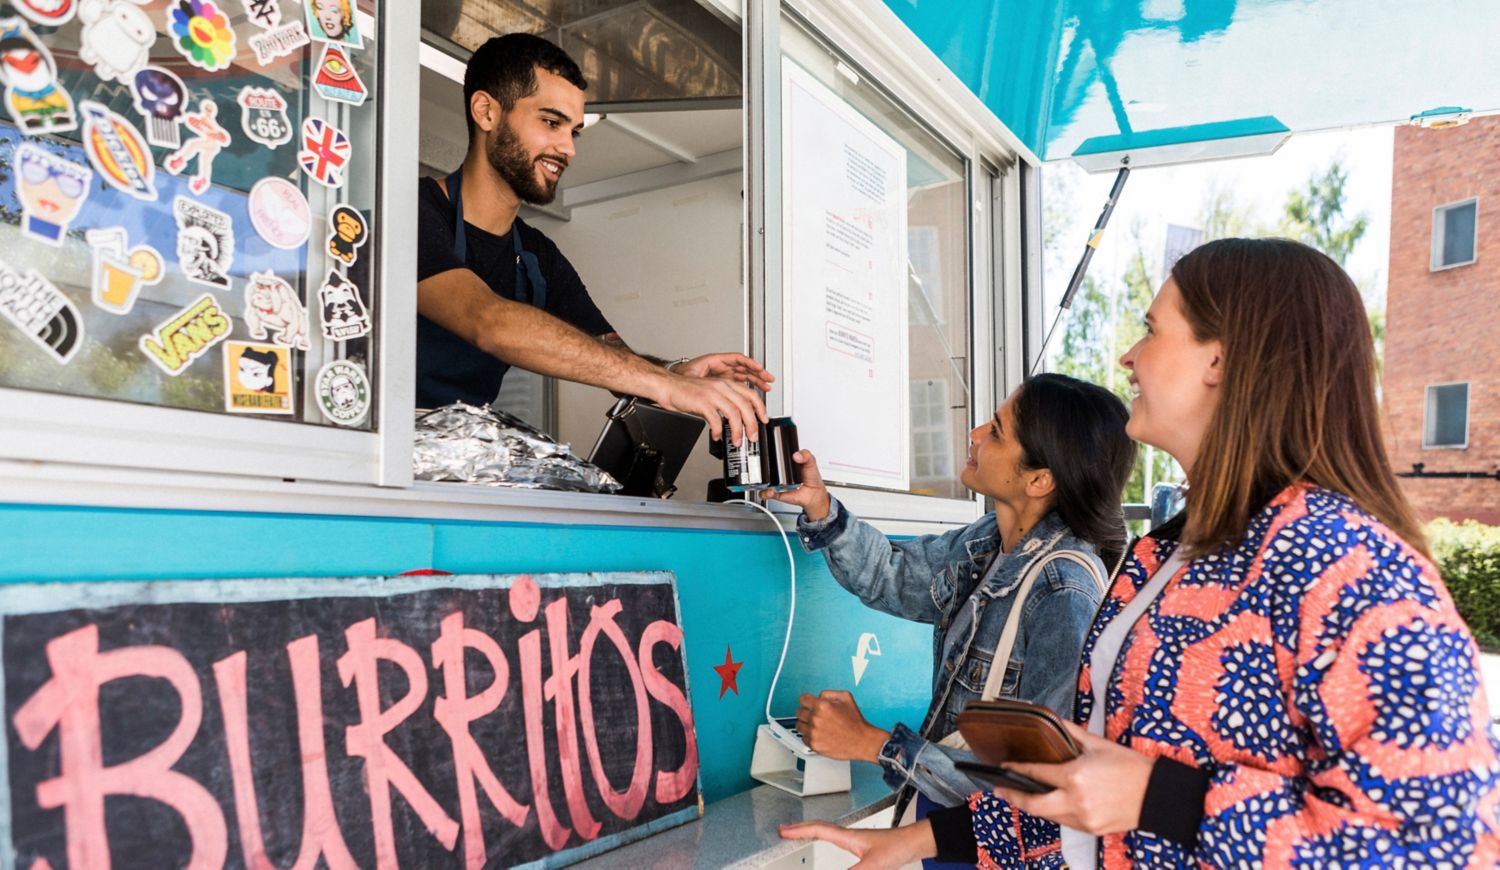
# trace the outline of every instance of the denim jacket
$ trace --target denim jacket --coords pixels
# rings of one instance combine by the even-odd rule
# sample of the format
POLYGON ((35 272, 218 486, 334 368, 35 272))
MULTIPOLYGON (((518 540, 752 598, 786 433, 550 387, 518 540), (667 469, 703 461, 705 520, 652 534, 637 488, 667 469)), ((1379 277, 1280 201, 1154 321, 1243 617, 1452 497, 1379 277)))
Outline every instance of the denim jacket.
MULTIPOLYGON (((916 731, 899 722, 879 754, 885 781, 895 790, 911 784, 936 803, 951 806, 990 786, 955 768, 954 761, 974 758, 973 754, 937 744, 956 729, 957 715, 968 702, 980 697, 993 664, 992 660, 1025 569, 1049 540, 1062 533, 1054 549, 1078 551, 1096 564, 1101 579, 1108 575, 1091 547, 1072 533, 1055 513, 1050 513, 1007 554, 1001 551, 993 512, 959 530, 895 542, 853 516, 836 500, 832 500, 829 515, 816 523, 799 516, 798 533, 807 551, 823 551, 834 579, 872 608, 903 618, 934 625, 933 697, 922 726, 916 731), (1003 560, 985 582, 986 572, 996 558, 1003 560), (971 618, 959 618, 965 608, 971 618)), ((1026 599, 1000 696, 1041 703, 1071 719, 1081 647, 1103 593, 1084 567, 1064 558, 1049 562, 1026 599)))

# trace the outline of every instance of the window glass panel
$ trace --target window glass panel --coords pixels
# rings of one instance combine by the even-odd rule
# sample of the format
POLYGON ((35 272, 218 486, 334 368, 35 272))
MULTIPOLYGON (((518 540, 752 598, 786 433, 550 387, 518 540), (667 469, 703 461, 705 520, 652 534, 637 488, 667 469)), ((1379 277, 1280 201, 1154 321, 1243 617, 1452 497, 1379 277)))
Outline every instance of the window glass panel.
POLYGON ((153 40, 128 52, 129 28, 86 30, 82 15, 60 27, 28 27, 12 17, 13 38, 32 42, 42 59, 39 87, 51 94, 38 109, 0 123, 0 357, 0 386, 305 423, 373 429, 375 302, 373 279, 377 145, 377 32, 374 0, 284 0, 278 5, 246 3, 247 9, 279 9, 281 22, 263 27, 249 14, 215 14, 207 3, 187 36, 173 34, 175 6, 115 4, 153 40), (338 206, 348 208, 347 234, 335 246, 349 261, 331 255, 329 214, 338 206), (348 363, 326 378, 328 402, 319 402, 315 385, 320 368, 337 359, 348 363), (324 41, 285 39, 304 28, 324 41))
POLYGON ((1447 208, 1443 214, 1444 227, 1441 265, 1450 265, 1471 262, 1475 259, 1476 203, 1471 202, 1447 208))
POLYGON ((1467 418, 1468 384, 1455 384, 1428 387, 1427 426, 1426 441, 1428 447, 1463 446, 1467 441, 1467 418))
POLYGON ((970 494, 956 479, 957 457, 964 456, 970 409, 970 306, 968 161, 831 48, 792 19, 782 29, 783 49, 788 57, 897 142, 906 152, 907 237, 909 400, 911 434, 911 491, 918 494, 962 498, 970 494))

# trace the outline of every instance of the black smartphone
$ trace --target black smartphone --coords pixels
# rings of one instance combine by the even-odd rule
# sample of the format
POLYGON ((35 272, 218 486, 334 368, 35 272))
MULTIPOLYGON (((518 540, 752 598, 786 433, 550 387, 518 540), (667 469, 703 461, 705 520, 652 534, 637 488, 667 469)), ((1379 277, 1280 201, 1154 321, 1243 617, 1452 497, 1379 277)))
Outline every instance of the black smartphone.
POLYGON ((990 782, 1030 794, 1043 794, 1053 791, 1054 787, 1014 771, 1004 768, 971 761, 961 760, 955 762, 955 768, 990 782))

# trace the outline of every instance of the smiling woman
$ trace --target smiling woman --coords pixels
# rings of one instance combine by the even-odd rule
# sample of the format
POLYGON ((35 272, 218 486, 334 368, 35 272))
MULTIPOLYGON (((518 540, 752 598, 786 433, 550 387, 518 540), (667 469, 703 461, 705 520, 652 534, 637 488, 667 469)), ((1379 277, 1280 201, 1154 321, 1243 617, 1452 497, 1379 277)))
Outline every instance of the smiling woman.
POLYGON ((1494 867, 1500 856, 1500 743, 1478 675, 1477 649, 1434 565, 1387 462, 1376 410, 1373 346, 1356 286, 1331 258, 1287 240, 1225 239, 1201 246, 1178 261, 1151 308, 1150 331, 1121 359, 1139 390, 1129 432, 1172 453, 1192 480, 1184 513, 1138 541, 1118 572, 1084 644, 1072 732, 1084 752, 1063 765, 1011 763, 1006 767, 1054 788, 1043 795, 998 788, 919 826, 871 837, 819 827, 789 829, 787 836, 826 838, 880 854, 875 867, 940 850, 947 856, 1009 867, 1325 865, 1494 867), (1028 815, 1064 825, 1060 838, 1045 827, 1020 823, 1028 815))
POLYGON ((1043 373, 1024 382, 988 420, 969 432, 969 459, 961 475, 961 485, 994 500, 994 512, 959 530, 897 542, 890 541, 830 496, 811 453, 799 452, 804 482, 797 490, 772 496, 803 508, 798 527, 805 548, 823 552, 836 580, 870 607, 904 618, 934 625, 933 698, 919 730, 897 722, 889 732, 865 721, 852 694, 834 691, 802 696, 798 728, 812 749, 826 755, 880 764, 887 784, 903 791, 902 804, 919 791, 918 812, 958 804, 984 785, 956 766, 976 759, 955 733, 958 714, 969 701, 1004 697, 1044 704, 1066 716, 1071 712, 1076 657, 1102 591, 1105 574, 1122 556, 1125 531, 1118 498, 1134 460, 1135 446, 1125 435, 1126 412, 1120 400, 1103 388, 1060 375, 1043 373))

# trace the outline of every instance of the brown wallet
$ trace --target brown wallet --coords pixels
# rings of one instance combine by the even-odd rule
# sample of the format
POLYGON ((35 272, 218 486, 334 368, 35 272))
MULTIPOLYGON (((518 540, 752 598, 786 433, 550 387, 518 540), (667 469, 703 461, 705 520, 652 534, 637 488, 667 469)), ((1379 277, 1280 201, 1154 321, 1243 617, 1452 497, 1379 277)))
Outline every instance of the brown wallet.
POLYGON ((1081 749, 1068 733, 1056 713, 1047 707, 1018 700, 998 699, 993 701, 974 701, 967 704, 957 717, 958 728, 970 749, 981 760, 990 766, 1018 762, 1062 763, 1081 755, 1081 749))

